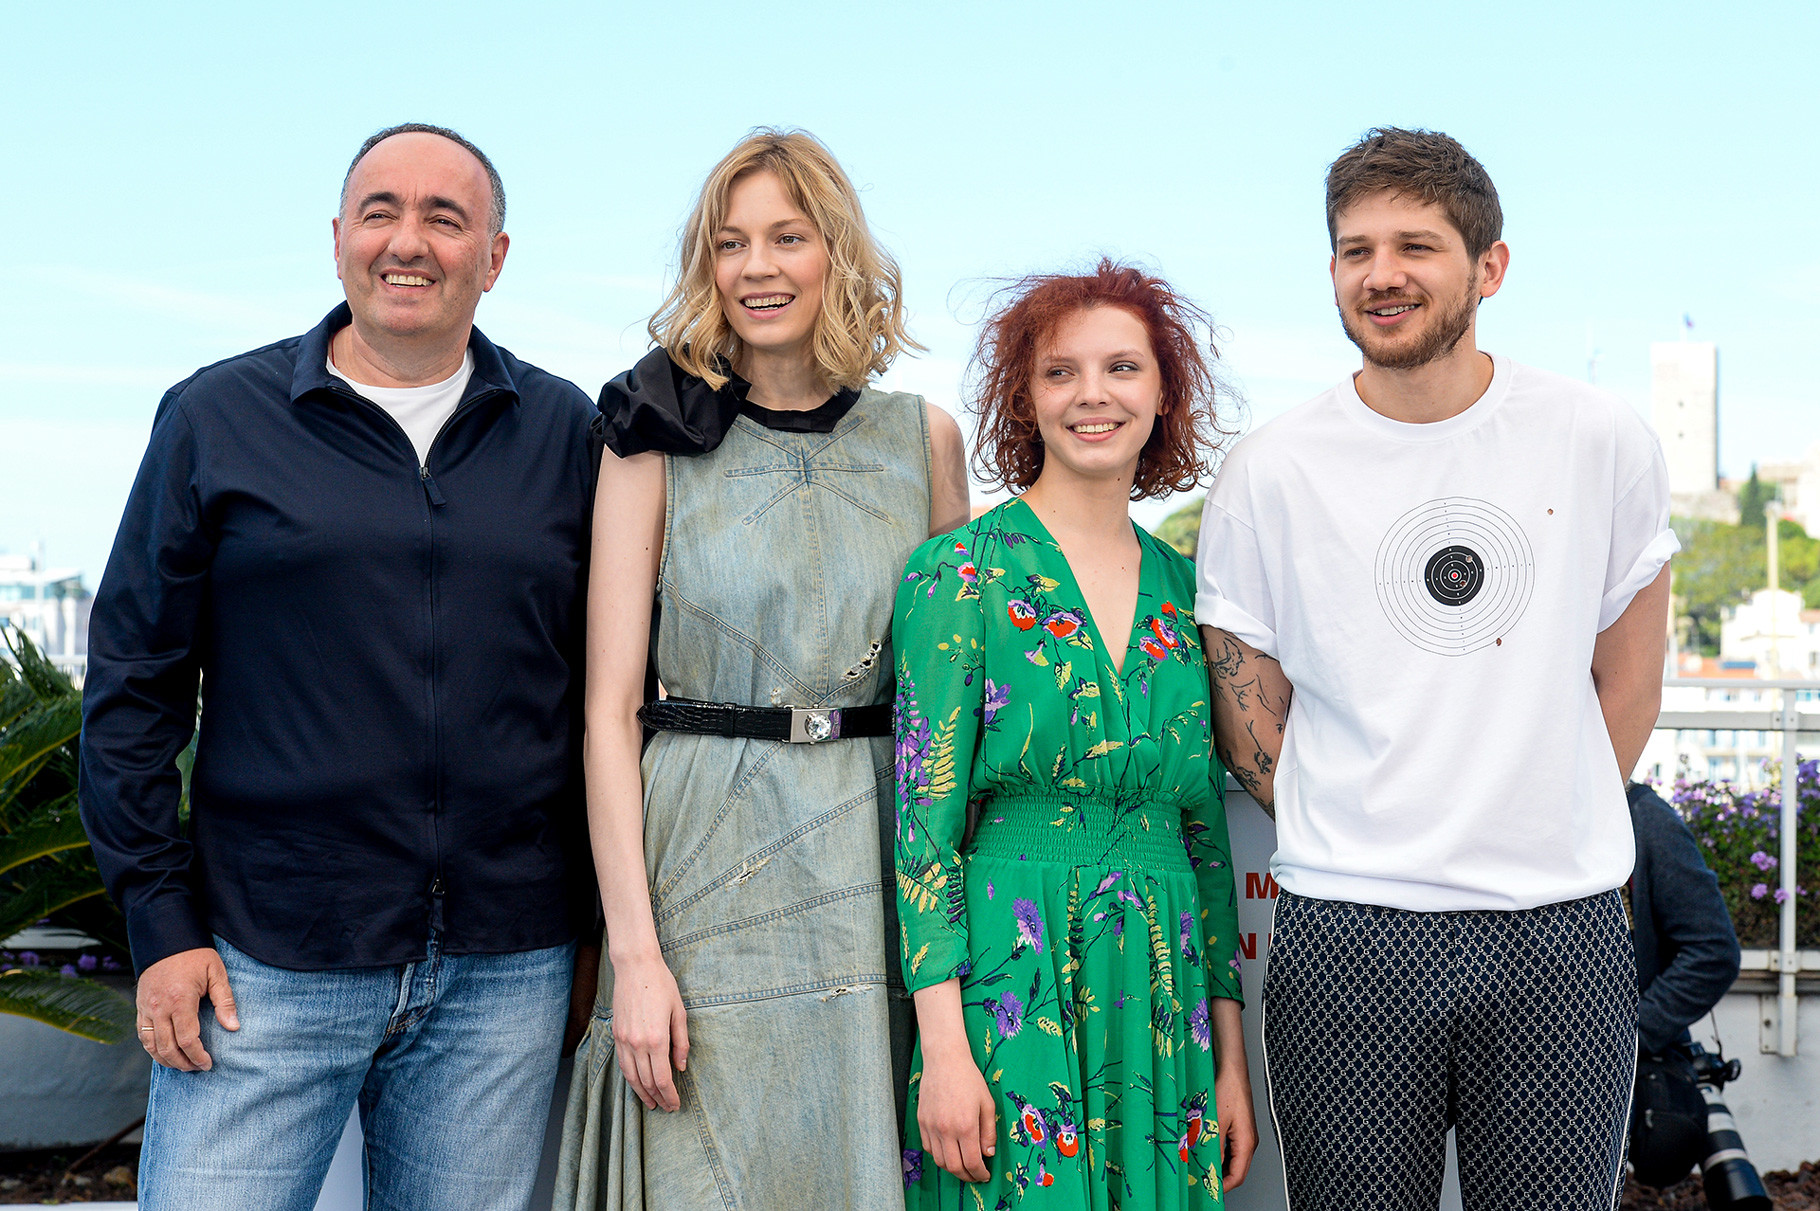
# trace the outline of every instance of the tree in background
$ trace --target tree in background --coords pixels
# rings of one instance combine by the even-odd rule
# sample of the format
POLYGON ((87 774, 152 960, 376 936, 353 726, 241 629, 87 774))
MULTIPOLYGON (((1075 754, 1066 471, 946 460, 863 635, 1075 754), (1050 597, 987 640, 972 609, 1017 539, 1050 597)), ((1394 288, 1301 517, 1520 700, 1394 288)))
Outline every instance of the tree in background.
POLYGON ((1204 498, 1198 496, 1170 513, 1153 530, 1154 535, 1191 559, 1195 556, 1204 498))
MULTIPOLYGON (((1768 585, 1766 524, 1761 523, 1733 525, 1702 519, 1675 518, 1672 523, 1683 549, 1672 558, 1677 616, 1686 623, 1684 646, 1710 656, 1719 654, 1720 626, 1726 613, 1768 585)), ((1801 593, 1807 608, 1820 608, 1820 540, 1809 536, 1799 523, 1785 519, 1778 522, 1780 588, 1801 593)), ((1741 510, 1751 502, 1749 494, 1752 478, 1740 493, 1741 510)))
POLYGON ((36 952, 0 952, 0 1012, 31 1018, 98 1042, 113 1043, 135 1038, 133 1002, 115 990, 84 976, 93 971, 123 966, 115 956, 127 953, 125 922, 105 892, 77 812, 77 749, 81 718, 81 693, 18 631, 5 628, 6 653, 0 655, 0 943, 37 924, 57 927, 98 941, 103 954, 85 953, 59 971, 40 965, 36 952))
POLYGON ((1747 527, 1754 525, 1761 527, 1764 520, 1766 503, 1779 497, 1777 488, 1763 484, 1759 476, 1757 468, 1753 463, 1750 475, 1738 494, 1740 524, 1747 527))

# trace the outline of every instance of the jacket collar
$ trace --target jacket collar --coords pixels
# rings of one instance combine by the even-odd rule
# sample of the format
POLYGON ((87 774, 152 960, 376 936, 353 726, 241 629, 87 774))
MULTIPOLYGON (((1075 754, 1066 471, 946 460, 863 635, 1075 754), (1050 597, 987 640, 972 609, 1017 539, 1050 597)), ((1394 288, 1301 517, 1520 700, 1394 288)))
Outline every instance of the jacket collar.
MULTIPOLYGON (((345 301, 331 310, 320 323, 301 337, 291 388, 291 398, 294 403, 310 392, 320 390, 345 389, 345 384, 330 374, 327 368, 330 341, 335 333, 352 322, 351 309, 345 301)), ((463 396, 463 403, 485 392, 504 391, 517 398, 517 388, 502 352, 475 326, 471 331, 468 348, 474 362, 473 372, 463 396)))

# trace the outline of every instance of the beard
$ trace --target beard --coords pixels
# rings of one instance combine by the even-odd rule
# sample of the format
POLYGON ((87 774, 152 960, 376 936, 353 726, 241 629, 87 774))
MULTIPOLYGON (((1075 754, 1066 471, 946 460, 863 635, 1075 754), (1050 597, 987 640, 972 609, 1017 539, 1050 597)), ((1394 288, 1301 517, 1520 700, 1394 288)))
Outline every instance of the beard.
MULTIPOLYGON (((1437 312, 1431 317, 1426 331, 1405 347, 1381 336, 1366 323, 1342 307, 1338 309, 1345 334, 1360 350, 1366 362, 1382 369, 1400 371, 1417 369, 1451 353, 1472 326, 1476 311, 1478 278, 1476 273, 1469 281, 1460 298, 1451 306, 1437 312)), ((1370 306, 1392 305, 1401 301, 1417 301, 1398 296, 1373 301, 1370 306)))

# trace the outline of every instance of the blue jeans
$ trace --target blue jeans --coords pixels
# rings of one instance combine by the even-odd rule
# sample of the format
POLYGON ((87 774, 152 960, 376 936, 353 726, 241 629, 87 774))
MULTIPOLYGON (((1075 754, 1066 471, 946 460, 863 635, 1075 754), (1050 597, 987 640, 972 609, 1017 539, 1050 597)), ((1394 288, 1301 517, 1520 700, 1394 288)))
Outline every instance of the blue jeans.
POLYGON ((184 1072, 154 1065, 140 1168, 140 1207, 145 1211, 182 1211, 231 1207, 241 1211, 312 1211, 348 1117, 357 1103, 365 1136, 366 1206, 373 1211, 526 1207, 536 1177, 569 1000, 574 944, 510 955, 440 955, 433 935, 427 958, 400 966, 334 971, 292 971, 264 964, 216 937, 238 1008, 240 1030, 225 1031, 205 1004, 200 1035, 214 1062, 211 1071, 184 1072))

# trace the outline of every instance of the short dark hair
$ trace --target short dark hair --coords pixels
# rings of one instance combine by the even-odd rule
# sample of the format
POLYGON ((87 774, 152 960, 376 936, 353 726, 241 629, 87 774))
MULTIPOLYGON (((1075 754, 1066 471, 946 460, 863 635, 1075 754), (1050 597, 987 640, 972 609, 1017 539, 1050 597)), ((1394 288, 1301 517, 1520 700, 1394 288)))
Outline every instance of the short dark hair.
POLYGON ((497 236, 503 229, 506 207, 505 193, 501 177, 489 157, 470 141, 452 129, 436 125, 423 123, 402 123, 379 130, 366 139, 353 158, 344 176, 339 206, 345 211, 349 183, 353 172, 365 155, 381 142, 396 135, 411 133, 424 133, 438 136, 455 143, 473 155, 481 164, 489 181, 491 196, 490 233, 497 236))
POLYGON ((1161 373, 1161 411, 1140 456, 1132 490, 1133 500, 1191 489, 1211 470, 1211 459, 1230 432, 1222 427, 1214 406, 1217 382, 1211 366, 1218 358, 1209 317, 1158 277, 1103 257, 1091 272, 1078 275, 1033 275, 1012 283, 999 293, 1001 303, 982 331, 973 361, 973 397, 980 419, 973 462, 985 482, 1021 492, 1035 483, 1043 468, 1044 448, 1033 407, 1032 384, 1039 356, 1063 320, 1080 311, 1099 306, 1122 308, 1144 325, 1161 373))
POLYGON ((1438 205, 1462 235, 1470 258, 1477 260, 1501 237, 1502 214, 1497 192, 1485 168, 1456 140, 1441 132, 1385 127, 1372 129, 1330 165, 1326 180, 1326 212, 1331 246, 1337 246, 1337 216, 1368 194, 1387 191, 1408 196, 1427 204, 1438 205))

